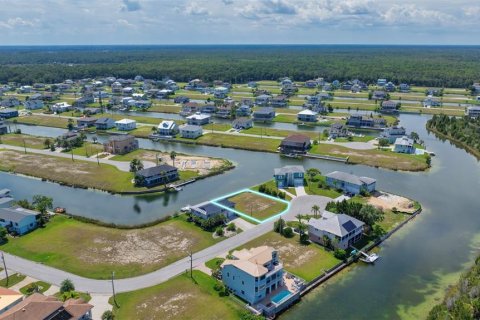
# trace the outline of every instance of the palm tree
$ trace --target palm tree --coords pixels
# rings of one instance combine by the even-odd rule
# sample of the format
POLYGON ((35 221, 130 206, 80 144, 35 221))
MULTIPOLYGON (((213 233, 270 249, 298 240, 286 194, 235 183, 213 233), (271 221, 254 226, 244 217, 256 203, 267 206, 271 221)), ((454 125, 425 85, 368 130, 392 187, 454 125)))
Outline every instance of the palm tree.
POLYGON ((175 159, 177 155, 178 154, 174 151, 171 151, 170 156, 170 157, 172 161, 173 166, 175 167, 175 159))
POLYGON ((311 209, 311 210, 314 214, 314 218, 317 218, 318 216, 319 210, 320 212, 320 207, 317 205, 313 205, 311 209))
POLYGON ((69 131, 72 131, 74 126, 73 123, 73 119, 69 118, 68 120, 68 124, 67 127, 69 131))
POLYGON ((44 145, 47 149, 50 148, 51 144, 51 142, 49 138, 46 138, 44 141, 44 145))

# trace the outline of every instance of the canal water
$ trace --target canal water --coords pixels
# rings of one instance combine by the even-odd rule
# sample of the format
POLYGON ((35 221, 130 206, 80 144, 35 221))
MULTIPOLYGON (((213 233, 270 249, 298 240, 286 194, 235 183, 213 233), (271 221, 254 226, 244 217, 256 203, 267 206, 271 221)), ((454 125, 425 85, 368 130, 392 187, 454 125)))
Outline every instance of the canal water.
MULTIPOLYGON (((461 270, 473 261, 473 255, 479 253, 480 243, 480 164, 474 157, 446 141, 442 141, 426 132, 425 123, 429 116, 401 114, 399 123, 411 131, 416 131, 425 142, 428 149, 437 155, 432 159, 433 169, 422 173, 409 173, 392 171, 363 166, 309 159, 302 160, 282 158, 275 154, 194 145, 154 142, 143 139, 139 140, 141 147, 166 151, 174 150, 178 152, 226 158, 236 163, 237 167, 233 170, 221 175, 198 181, 185 187, 183 191, 166 195, 136 196, 119 196, 101 192, 71 188, 0 172, 0 188, 9 188, 17 199, 29 198, 36 193, 53 197, 56 205, 66 207, 69 212, 112 223, 135 225, 159 219, 186 205, 201 202, 272 178, 273 168, 289 164, 301 164, 307 167, 316 167, 326 174, 334 169, 377 178, 379 189, 406 196, 420 201, 424 208, 424 212, 381 245, 379 253, 381 258, 375 266, 358 266, 336 277, 327 286, 315 290, 281 317, 285 319, 412 319, 423 318, 432 305, 440 300, 447 285, 453 283, 461 270)), ((53 137, 60 135, 65 130, 43 127, 21 126, 22 132, 53 137)))

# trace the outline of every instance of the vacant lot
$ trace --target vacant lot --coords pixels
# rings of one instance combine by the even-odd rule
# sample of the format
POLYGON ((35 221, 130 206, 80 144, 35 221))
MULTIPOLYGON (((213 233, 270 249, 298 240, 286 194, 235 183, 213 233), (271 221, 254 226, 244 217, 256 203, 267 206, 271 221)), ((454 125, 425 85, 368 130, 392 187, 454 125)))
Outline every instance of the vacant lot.
POLYGON ((292 238, 286 238, 272 231, 262 236, 251 241, 237 249, 257 247, 264 245, 270 246, 278 250, 280 259, 286 270, 308 281, 313 279, 340 262, 340 261, 333 256, 333 252, 326 251, 324 248, 316 244, 303 245, 299 243, 298 235, 292 238))
MULTIPOLYGON (((47 138, 34 136, 23 134, 7 134, 0 137, 0 143, 10 145, 23 147, 26 146, 27 148, 42 149, 46 148, 44 143, 47 138)), ((51 143, 55 142, 53 138, 48 138, 51 143)))
POLYGON ((213 289, 216 280, 200 271, 194 270, 193 275, 194 281, 186 274, 180 275, 166 282, 159 285, 135 291, 117 294, 117 301, 120 308, 114 307, 114 313, 118 319, 137 319, 141 320, 170 319, 198 319, 229 320, 240 319, 241 315, 244 310, 241 305, 236 303, 229 297, 219 297, 218 292, 213 289))
POLYGON ((263 220, 280 213, 287 208, 287 204, 265 197, 259 195, 254 193, 248 192, 244 192, 227 199, 235 203, 235 209, 241 212, 260 220, 263 220))
POLYGON ((16 118, 14 119, 17 119, 18 123, 30 124, 42 126, 54 127, 63 128, 67 128, 68 124, 68 119, 55 116, 29 115, 31 116, 24 116, 16 118))
POLYGON ((228 134, 209 133, 200 137, 196 141, 202 144, 225 147, 264 151, 275 152, 280 144, 281 140, 277 139, 267 138, 262 138, 243 136, 228 134))
POLYGON ((180 218, 175 218, 148 228, 125 230, 98 226, 93 224, 81 222, 64 216, 56 216, 48 223, 46 228, 42 228, 19 238, 11 239, 0 248, 7 252, 89 278, 104 279, 110 277, 113 270, 119 278, 130 277, 154 271, 186 256, 190 250, 195 252, 212 245, 217 241, 208 233, 180 218))
POLYGON ((306 175, 307 186, 306 184, 305 189, 305 190, 307 194, 312 195, 318 195, 327 197, 332 198, 336 198, 342 194, 334 189, 326 186, 326 180, 325 176, 321 176, 317 175, 312 179, 310 176, 306 175))

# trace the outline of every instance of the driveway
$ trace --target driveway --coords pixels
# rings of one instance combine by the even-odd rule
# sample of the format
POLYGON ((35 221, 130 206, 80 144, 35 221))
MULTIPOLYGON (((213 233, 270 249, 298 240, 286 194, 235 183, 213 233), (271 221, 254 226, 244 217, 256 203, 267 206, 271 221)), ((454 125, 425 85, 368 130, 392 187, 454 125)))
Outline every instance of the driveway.
POLYGON ((295 216, 299 214, 312 214, 312 209, 311 211, 312 206, 317 205, 320 207, 320 211, 324 210, 328 202, 332 201, 332 199, 327 197, 315 195, 306 195, 304 196, 298 196, 291 201, 291 205, 290 210, 282 217, 286 220, 296 220, 295 216))

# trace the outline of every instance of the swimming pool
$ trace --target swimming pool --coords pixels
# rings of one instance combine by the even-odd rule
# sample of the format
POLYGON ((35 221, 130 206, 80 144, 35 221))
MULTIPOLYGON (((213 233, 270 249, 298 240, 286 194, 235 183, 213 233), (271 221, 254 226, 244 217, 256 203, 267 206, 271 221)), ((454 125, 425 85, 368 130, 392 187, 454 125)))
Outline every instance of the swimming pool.
POLYGON ((277 294, 273 297, 272 296, 271 301, 277 304, 278 304, 283 300, 292 294, 291 293, 291 292, 287 290, 283 290, 277 294))

